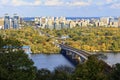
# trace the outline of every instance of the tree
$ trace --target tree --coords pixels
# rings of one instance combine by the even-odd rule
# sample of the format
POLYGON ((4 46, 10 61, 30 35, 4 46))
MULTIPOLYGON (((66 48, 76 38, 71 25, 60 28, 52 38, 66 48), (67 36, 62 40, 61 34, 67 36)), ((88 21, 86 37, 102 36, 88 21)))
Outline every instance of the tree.
POLYGON ((64 65, 56 67, 52 75, 53 75, 52 80, 72 80, 71 77, 72 74, 74 70, 73 68, 68 66, 62 66, 64 65))
POLYGON ((37 71, 35 80, 51 80, 51 72, 49 70, 45 69, 42 69, 37 71))
POLYGON ((34 64, 32 60, 30 60, 30 57, 29 59, 27 54, 25 54, 22 50, 18 50, 21 48, 19 48, 21 45, 19 41, 12 38, 3 40, 4 39, 0 38, 2 42, 0 42, 2 51, 0 51, 1 52, 0 55, 0 79, 3 80, 34 80, 35 76, 35 72, 36 68, 32 65, 34 64), (10 47, 10 49, 6 48, 5 50, 3 47, 3 43, 5 47, 6 46, 10 47), (13 51, 13 46, 15 50, 16 48, 17 50, 18 51, 13 51))
POLYGON ((0 48, 2 48, 4 44, 4 42, 1 36, 0 37, 0 48))
POLYGON ((32 60, 29 59, 27 54, 26 54, 22 51, 15 51, 17 52, 2 53, 0 55, 0 76, 1 80, 34 80, 35 76, 35 66, 34 68, 32 60))
POLYGON ((116 64, 113 68, 113 70, 110 76, 110 80, 120 80, 120 64, 116 64))
POLYGON ((70 67, 66 65, 61 65, 57 67, 55 67, 54 71, 59 72, 63 72, 68 74, 72 74, 74 72, 74 68, 72 67, 70 67))
POLYGON ((65 71, 55 71, 53 74, 52 80, 71 80, 70 75, 66 73, 63 72, 65 71))
POLYGON ((98 60, 95 56, 90 56, 88 59, 88 61, 86 63, 78 65, 73 76, 75 78, 72 80, 108 80, 107 76, 109 75, 105 73, 107 73, 106 70, 107 66, 106 65, 103 61, 98 60))

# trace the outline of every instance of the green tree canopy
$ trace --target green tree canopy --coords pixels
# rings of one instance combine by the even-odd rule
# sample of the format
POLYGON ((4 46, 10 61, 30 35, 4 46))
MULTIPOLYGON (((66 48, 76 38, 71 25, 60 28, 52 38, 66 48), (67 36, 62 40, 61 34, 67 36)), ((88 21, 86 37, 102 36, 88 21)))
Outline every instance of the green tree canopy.
POLYGON ((35 80, 52 80, 51 77, 51 72, 48 70, 46 69, 42 69, 37 71, 35 80))
POLYGON ((110 80, 120 80, 120 64, 116 64, 113 68, 112 74, 110 76, 110 80))
POLYGON ((2 46, 3 43, 6 47, 6 45, 9 46, 7 45, 14 46, 21 46, 19 42, 20 41, 17 41, 14 39, 15 40, 11 39, 9 40, 8 38, 7 41, 5 41, 1 38, 0 38, 2 42, 0 42, 0 45, 2 45, 1 47, 2 50, 5 50, 3 51, 0 50, 0 79, 3 80, 34 80, 35 76, 35 74, 36 68, 32 65, 34 64, 32 60, 28 57, 28 55, 24 53, 24 51, 18 49, 17 51, 13 51, 11 48, 10 50, 8 49, 9 50, 3 49, 2 49, 3 45, 2 46))
POLYGON ((78 65, 75 71, 75 73, 73 77, 74 77, 74 80, 108 80, 107 75, 109 74, 105 74, 109 72, 106 72, 107 64, 106 64, 102 61, 98 60, 95 56, 90 56, 87 62, 83 64, 78 65))
POLYGON ((16 52, 2 53, 0 53, 0 78, 3 80, 33 80, 35 77, 35 66, 34 68, 32 60, 29 59, 27 54, 26 54, 22 51, 18 51, 16 52))

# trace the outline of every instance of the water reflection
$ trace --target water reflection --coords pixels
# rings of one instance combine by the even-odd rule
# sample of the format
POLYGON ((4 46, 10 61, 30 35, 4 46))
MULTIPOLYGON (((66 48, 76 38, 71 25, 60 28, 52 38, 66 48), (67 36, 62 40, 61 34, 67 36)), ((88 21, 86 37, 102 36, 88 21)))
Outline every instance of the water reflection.
POLYGON ((38 69, 45 68, 49 69, 49 70, 53 71, 55 67, 62 65, 71 66, 69 67, 74 67, 63 55, 59 54, 48 55, 42 54, 37 54, 35 55, 31 55, 31 57, 34 62, 34 64, 38 69))
POLYGON ((101 53, 96 53, 95 55, 98 59, 102 59, 103 60, 108 58, 105 54, 101 53))
POLYGON ((104 61, 108 63, 108 64, 112 66, 113 65, 117 63, 120 63, 120 53, 108 53, 104 54, 107 56, 107 59, 103 59, 104 61))
MULTIPOLYGON (((69 66, 74 68, 74 67, 63 55, 59 54, 48 55, 42 54, 38 54, 34 55, 31 55, 31 57, 35 64, 34 64, 38 69, 45 68, 49 69, 49 70, 53 71, 55 67, 57 67, 63 65, 69 66)), ((120 63, 120 53, 116 54, 112 53, 104 53, 104 55, 102 54, 100 58, 106 62, 110 65, 112 66, 113 65, 117 63, 120 63)))

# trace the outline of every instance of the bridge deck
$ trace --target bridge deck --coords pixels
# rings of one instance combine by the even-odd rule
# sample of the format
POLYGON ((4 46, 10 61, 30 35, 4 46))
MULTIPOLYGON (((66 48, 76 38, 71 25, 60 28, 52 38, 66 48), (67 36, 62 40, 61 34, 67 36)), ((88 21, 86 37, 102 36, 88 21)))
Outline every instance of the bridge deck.
POLYGON ((91 55, 89 52, 83 50, 79 50, 69 46, 68 45, 60 44, 60 47, 64 49, 65 48, 67 48, 68 49, 76 52, 80 54, 79 55, 81 54, 87 57, 91 55))

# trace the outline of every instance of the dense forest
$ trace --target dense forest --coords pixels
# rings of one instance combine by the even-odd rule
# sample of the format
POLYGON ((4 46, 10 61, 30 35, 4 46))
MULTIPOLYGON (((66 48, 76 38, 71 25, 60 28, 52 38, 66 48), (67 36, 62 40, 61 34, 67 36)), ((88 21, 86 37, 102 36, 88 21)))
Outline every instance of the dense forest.
POLYGON ((89 51, 94 52, 112 52, 110 51, 115 52, 120 52, 120 28, 97 28, 99 27, 95 28, 81 28, 77 27, 75 28, 66 30, 60 31, 58 33, 56 32, 57 34, 62 35, 69 35, 69 37, 71 37, 66 40, 66 44, 76 48, 89 51))
POLYGON ((71 29, 54 30, 35 28, 29 27, 25 27, 19 30, 12 30, 14 29, 8 30, 2 30, 0 31, 0 35, 1 35, 3 39, 16 39, 21 42, 22 45, 29 45, 31 48, 33 53, 49 53, 47 54, 54 53, 59 53, 59 49, 60 50, 55 44, 56 43, 63 43, 63 42, 67 45, 71 46, 75 48, 89 51, 94 52, 120 52, 120 28, 116 28, 94 27, 83 27, 85 28, 79 27, 75 27, 71 29))
POLYGON ((72 68, 68 66, 60 66, 56 67, 54 71, 50 71, 46 69, 42 69, 38 70, 34 65, 34 62, 29 58, 27 54, 26 54, 21 50, 18 47, 18 50, 14 51, 13 50, 8 48, 9 49, 5 49, 2 47, 6 45, 13 46, 21 46, 21 42, 15 39, 2 39, 0 36, 0 79, 3 80, 120 80, 120 64, 117 64, 112 67, 111 67, 101 60, 97 59, 93 54, 93 56, 89 56, 87 61, 85 63, 77 65, 75 69, 72 68), (16 43, 13 43, 14 42, 16 43))
MULTIPOLYGON (((23 28, 19 30, 12 30, 14 29, 10 30, 3 30, 0 32, 0 36, 1 35, 3 39, 8 39, 12 40, 10 39, 14 40, 14 39, 18 40, 21 44, 22 45, 26 45, 30 46, 33 53, 58 53, 59 52, 59 48, 58 48, 55 46, 54 45, 52 39, 49 38, 49 37, 41 35, 39 35, 39 32, 33 28, 31 27, 27 27, 23 28)), ((14 43, 16 42, 11 42, 14 43)))

